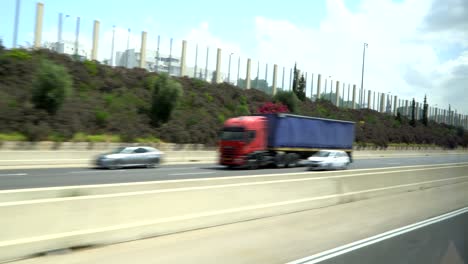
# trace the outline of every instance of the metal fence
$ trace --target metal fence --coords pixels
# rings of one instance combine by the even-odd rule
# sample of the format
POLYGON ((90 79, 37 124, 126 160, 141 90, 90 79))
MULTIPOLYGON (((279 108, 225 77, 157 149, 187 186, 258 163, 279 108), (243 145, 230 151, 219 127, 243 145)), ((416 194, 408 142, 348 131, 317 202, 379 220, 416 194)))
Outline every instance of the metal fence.
MULTIPOLYGON (((293 68, 283 65, 278 65, 244 57, 234 51, 224 50, 215 47, 193 43, 184 40, 162 37, 151 32, 137 31, 118 25, 106 24, 96 20, 64 14, 57 10, 45 12, 45 5, 31 0, 22 0, 19 12, 11 12, 11 17, 5 19, 16 21, 14 14, 29 18, 14 24, 12 47, 37 48, 46 48, 85 60, 95 60, 114 67, 139 67, 155 72, 164 72, 174 76, 186 76, 216 83, 225 82, 235 85, 242 89, 257 89, 274 96, 278 91, 292 91, 293 68)), ((318 98, 330 101, 338 107, 357 109, 369 109, 393 115, 400 115, 411 118, 412 114, 412 101, 389 93, 383 93, 360 88, 352 83, 347 83, 319 73, 301 71, 306 81, 305 95, 315 102, 318 98)), ((444 109, 434 105, 428 105, 428 120, 468 128, 468 115, 463 115, 452 109, 444 109)), ((417 120, 423 119, 424 104, 416 100, 414 108, 414 115, 417 120)))

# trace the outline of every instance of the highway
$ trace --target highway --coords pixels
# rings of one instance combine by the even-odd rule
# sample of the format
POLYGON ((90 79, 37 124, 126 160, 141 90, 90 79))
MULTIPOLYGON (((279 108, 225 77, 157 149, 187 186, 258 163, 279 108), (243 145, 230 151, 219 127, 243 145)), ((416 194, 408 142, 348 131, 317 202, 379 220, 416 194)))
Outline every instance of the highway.
MULTIPOLYGON (((264 217, 201 228, 124 243, 73 250, 63 250, 16 262, 18 264, 63 264, 89 264, 112 263, 116 264, 137 263, 266 263, 304 263, 295 261, 386 232, 405 226, 410 225, 468 206, 468 182, 464 182, 408 192, 403 192, 318 208, 277 214, 268 217, 264 217)), ((338 258, 337 262, 329 261, 325 263, 466 263, 467 259, 466 250, 463 246, 463 233, 466 228, 466 222, 458 220, 454 224, 441 229, 439 225, 422 234, 408 237, 397 237, 384 241, 382 250, 374 250, 370 246, 361 262, 354 256, 348 259, 345 255, 338 258), (461 233, 462 237, 449 237, 461 233), (431 237, 431 231, 438 231, 431 237), (446 234, 441 237, 436 234, 446 234), (387 259, 392 262, 381 261, 387 259)), ((410 172, 414 175, 434 175, 430 178, 440 178, 444 175, 458 176, 467 175, 466 167, 410 172)), ((261 201, 259 187, 255 187, 255 202, 261 201)), ((194 206, 198 202, 191 200, 186 200, 186 207, 194 206)), ((295 189, 300 189, 302 185, 295 185, 295 189)), ((398 176, 389 174, 385 178, 398 176)), ((285 195, 278 191, 277 196, 285 195)))
MULTIPOLYGON (((0 170, 0 190, 21 189, 31 188, 84 185, 120 183, 138 182, 159 181, 181 179, 191 179, 234 176, 270 174, 275 173, 289 173, 306 171, 304 167, 281 169, 272 169, 266 168, 253 171, 247 170, 229 170, 215 164, 206 164, 192 163, 194 164, 174 165, 162 165, 161 167, 152 169, 140 168, 131 168, 119 170, 111 170, 95 169, 87 167, 77 168, 22 169, 8 170, 0 170)), ((426 156, 395 158, 374 158, 356 159, 349 169, 363 169, 420 165, 428 165, 450 163, 468 162, 468 154, 466 155, 452 155, 426 156)))

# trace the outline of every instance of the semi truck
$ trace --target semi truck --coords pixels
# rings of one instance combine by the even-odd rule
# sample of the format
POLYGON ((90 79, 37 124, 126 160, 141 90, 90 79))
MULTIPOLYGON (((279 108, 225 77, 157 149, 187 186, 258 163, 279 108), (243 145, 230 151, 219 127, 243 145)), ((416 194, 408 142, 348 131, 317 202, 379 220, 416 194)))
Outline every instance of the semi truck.
POLYGON ((226 120, 220 133, 219 144, 220 159, 219 163, 228 167, 243 167, 251 169, 272 165, 278 168, 298 166, 300 159, 305 159, 318 151, 326 149, 343 150, 348 154, 352 163, 352 147, 355 135, 354 122, 320 118, 281 113, 234 117, 226 120))

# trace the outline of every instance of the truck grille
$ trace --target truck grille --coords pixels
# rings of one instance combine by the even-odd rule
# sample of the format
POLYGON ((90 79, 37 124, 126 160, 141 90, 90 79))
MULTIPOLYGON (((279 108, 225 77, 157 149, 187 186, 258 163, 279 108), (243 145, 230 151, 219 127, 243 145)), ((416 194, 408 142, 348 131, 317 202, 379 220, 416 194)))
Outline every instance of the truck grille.
POLYGON ((235 152, 234 148, 230 147, 223 147, 222 152, 222 156, 225 158, 230 158, 235 156, 235 152))

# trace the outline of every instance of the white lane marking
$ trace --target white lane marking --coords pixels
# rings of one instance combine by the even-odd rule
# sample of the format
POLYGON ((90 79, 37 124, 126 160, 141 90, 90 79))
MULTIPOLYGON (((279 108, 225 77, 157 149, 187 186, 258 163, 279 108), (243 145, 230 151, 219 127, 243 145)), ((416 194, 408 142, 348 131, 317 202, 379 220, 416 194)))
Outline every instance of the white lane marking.
POLYGON ((26 173, 12 173, 8 174, 0 174, 0 176, 24 176, 29 174, 26 173))
POLYGON ((184 167, 180 168, 157 168, 158 171, 165 170, 181 170, 196 169, 201 169, 198 167, 184 167))
POLYGON ((105 170, 100 171, 96 170, 97 171, 76 171, 66 172, 69 174, 89 174, 96 173, 113 172, 124 172, 128 170, 124 170, 118 169, 120 170, 113 170, 103 171, 105 170))
MULTIPOLYGON (((128 170, 122 170, 118 169, 120 170, 92 170, 74 171, 68 172, 66 173, 73 174, 77 174, 86 173, 90 174, 95 173, 116 172, 120 172, 126 171, 128 170)), ((200 169, 197 167, 188 167, 186 168, 159 168, 155 169, 158 171, 165 170, 181 170, 196 169, 200 169)), ((147 171, 149 170, 145 170, 145 172, 147 171)))
MULTIPOLYGON (((388 187, 372 189, 361 191, 315 197, 310 197, 299 199, 248 206, 238 207, 220 210, 210 211, 179 216, 168 217, 150 221, 143 221, 117 225, 100 228, 89 229, 51 234, 27 238, 22 238, 13 240, 9 240, 0 242, 0 247, 10 246, 25 243, 35 242, 52 239, 63 238, 73 236, 105 232, 132 228, 158 224, 172 222, 183 221, 200 218, 240 212, 245 211, 262 209, 302 203, 333 198, 337 198, 350 195, 356 195, 385 190, 394 189, 422 184, 445 181, 445 179, 437 180, 418 183, 399 185, 388 187)), ((458 177, 459 178, 468 178, 468 176, 458 177)))
MULTIPOLYGON (((250 186, 285 183, 290 182, 321 180, 331 178, 337 178, 354 177, 362 175, 375 174, 373 173, 365 173, 359 174, 341 176, 321 177, 281 180, 263 181, 229 184, 211 185, 205 186, 187 187, 168 189, 155 190, 139 191, 92 195, 63 198, 51 198, 32 200, 12 202, 0 203, 0 207, 5 206, 27 204, 31 204, 53 202, 61 202, 71 200, 101 199, 120 197, 143 195, 152 194, 168 193, 189 191, 198 190, 205 190, 227 188, 233 187, 250 186)), ((411 186, 417 184, 421 184, 467 178, 468 176, 461 176, 457 177, 453 177, 437 180, 427 181, 402 185, 395 185, 398 186, 411 186)), ((379 188, 371 190, 385 190, 394 188, 394 186, 379 188)), ((398 173, 403 171, 393 171, 389 172, 375 173, 376 174, 383 174, 398 173)), ((406 170, 409 171, 425 170, 423 169, 415 169, 413 170, 406 170)), ((452 166, 455 167, 467 167, 468 165, 463 166, 452 166)), ((448 167, 442 168, 430 168, 433 169, 444 169, 448 167)), ((360 193, 364 191, 359 191, 355 193, 360 193)))
POLYGON ((88 161, 91 159, 17 159, 13 160, 7 159, 2 159, 4 160, 0 160, 0 162, 38 162, 55 161, 88 161))
POLYGON ((371 237, 353 242, 336 248, 332 249, 307 257, 287 263, 288 264, 311 264, 318 263, 323 261, 358 249, 366 246, 371 245, 390 238, 413 231, 414 230, 449 219, 468 212, 468 206, 448 213, 425 220, 399 228, 382 233, 371 237))
POLYGON ((169 174, 169 176, 187 175, 195 175, 208 174, 212 174, 216 172, 194 172, 192 173, 183 173, 169 174))
MULTIPOLYGON (((62 186, 56 187, 32 188, 8 190, 0 191, 0 194, 5 193, 28 192, 74 189, 85 188, 89 189, 94 188, 106 188, 110 187, 133 186, 156 184, 164 184, 181 183, 199 181, 217 181, 237 179, 244 179, 273 177, 294 176, 302 176, 306 175, 315 176, 314 179, 321 179, 314 175, 336 173, 336 171, 320 171, 318 172, 302 172, 288 173, 266 174, 262 174, 246 176, 238 176, 216 177, 209 178, 187 179, 183 179, 175 180, 134 182, 128 183, 97 184, 91 185, 62 186)), ((389 173, 393 170, 403 168, 417 168, 421 167, 429 169, 432 167, 447 168, 451 168, 448 166, 459 165, 463 166, 468 164, 467 162, 460 162, 458 163, 445 163, 425 165, 420 165, 398 166, 378 168, 354 169, 342 171, 344 173, 350 172, 371 171, 390 170, 389 173)), ((332 178, 341 176, 329 176, 332 178)), ((357 176, 362 174, 353 174, 357 176)), ((342 178, 347 175, 341 175, 342 178)))

